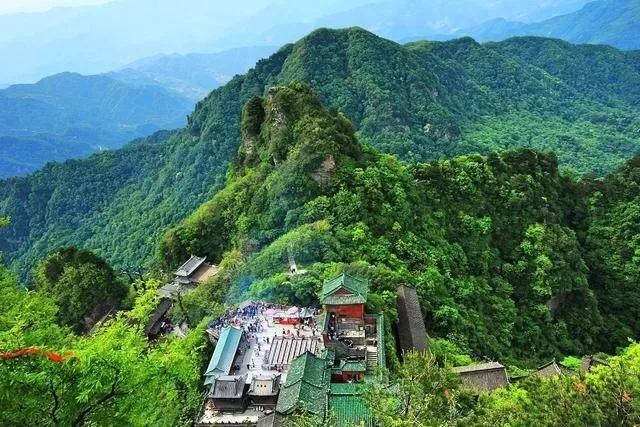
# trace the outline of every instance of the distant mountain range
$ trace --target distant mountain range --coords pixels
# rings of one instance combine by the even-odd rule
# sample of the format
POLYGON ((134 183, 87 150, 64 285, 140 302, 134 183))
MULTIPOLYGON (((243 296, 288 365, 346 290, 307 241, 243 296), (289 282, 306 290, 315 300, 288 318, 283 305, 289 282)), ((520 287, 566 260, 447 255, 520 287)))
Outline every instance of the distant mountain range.
POLYGON ((120 147, 132 139, 149 135, 161 129, 170 129, 184 126, 187 114, 192 110, 194 104, 212 90, 227 82, 235 75, 245 72, 260 59, 274 52, 276 47, 253 47, 211 54, 163 55, 138 61, 121 70, 102 75, 85 76, 74 73, 63 73, 47 77, 34 84, 15 85, 0 91, 0 178, 27 174, 43 166, 46 162, 84 157, 96 151, 120 147))
POLYGON ((124 67, 120 70, 108 73, 107 75, 123 82, 135 85, 158 85, 178 93, 196 102, 203 98, 212 90, 226 83, 235 75, 243 73, 253 66, 259 59, 267 57, 277 50, 277 46, 258 46, 233 49, 217 53, 195 53, 184 55, 175 54, 169 55, 157 55, 139 60, 124 67))
MULTIPOLYGON (((239 45, 258 41, 265 46, 242 47, 215 53, 156 55, 138 60, 102 75, 57 74, 46 78, 33 85, 15 85, 0 92, 0 178, 30 173, 48 161, 82 157, 101 149, 119 147, 132 138, 148 135, 158 129, 182 126, 193 104, 237 74, 244 72, 258 60, 274 52, 277 48, 266 43, 285 43, 319 26, 344 26, 356 24, 394 40, 404 42, 425 38, 414 34, 424 34, 432 40, 443 40, 468 34, 480 40, 498 40, 515 35, 530 34, 546 35, 582 43, 607 43, 623 49, 640 48, 640 0, 603 0, 587 4, 581 10, 537 23, 529 22, 544 17, 573 10, 583 5, 585 0, 576 0, 534 6, 513 0, 505 0, 489 3, 473 0, 435 0, 430 2, 384 1, 373 3, 363 0, 340 6, 336 0, 320 6, 283 0, 283 3, 245 11, 245 19, 233 22, 238 12, 221 10, 214 18, 229 17, 228 32, 198 30, 199 40, 210 40, 192 46, 239 45), (500 18, 462 30, 456 29, 499 14, 508 18, 529 21, 524 23, 500 18)), ((0 34, 0 52, 10 59, 12 49, 18 47, 24 25, 31 25, 37 31, 51 31, 42 58, 31 58, 46 64, 47 69, 77 66, 81 69, 99 69, 113 62, 107 61, 99 66, 92 62, 103 55, 112 55, 110 41, 98 51, 92 47, 95 35, 108 30, 116 14, 126 12, 135 17, 147 0, 122 0, 100 6, 53 10, 47 13, 0 16, 0 25, 9 30, 0 34), (83 18, 95 24, 96 28, 88 28, 83 18), (84 31, 91 35, 88 39, 80 34, 84 31), (91 55, 79 48, 91 49, 91 55)), ((38 73, 39 68, 28 61, 5 61, 0 77, 14 67, 26 67, 38 73)), ((158 17, 170 12, 180 16, 182 12, 163 0, 154 12, 158 17)), ((201 13, 210 13, 210 5, 201 4, 199 0, 190 0, 186 7, 201 13)), ((165 35, 150 43, 138 52, 154 51, 165 35)), ((43 38, 29 35, 24 43, 42 42, 43 38)), ((179 35, 186 40, 196 36, 193 29, 179 35)), ((20 49, 20 55, 33 55, 34 49, 20 49)), ((168 49, 179 49, 172 41, 164 45, 168 49)), ((180 27, 166 27, 179 33, 180 27)), ((121 60, 133 56, 124 53, 121 60)))
POLYGON ((215 52, 243 46, 280 45, 290 42, 319 27, 341 27, 357 25, 394 40, 410 36, 452 32, 479 24, 488 19, 499 17, 530 22, 577 10, 587 0, 564 0, 560 2, 524 2, 517 0, 497 0, 490 2, 478 0, 337 0, 238 0, 231 2, 204 0, 117 0, 102 5, 54 9, 47 12, 0 15, 0 57, 4 59, 0 72, 0 82, 9 83, 34 82, 45 76, 71 70, 84 74, 96 74, 118 69, 140 58, 165 53, 215 52))
POLYGON ((457 36, 468 35, 479 41, 499 41, 515 36, 540 36, 558 38, 575 43, 606 44, 625 50, 631 50, 640 49, 640 0, 602 0, 589 3, 578 11, 535 23, 527 23, 511 21, 502 18, 494 19, 477 26, 457 32, 457 36))
POLYGON ((444 40, 456 38, 455 32, 460 29, 480 24, 489 18, 501 17, 512 20, 531 22, 574 11, 580 8, 588 0, 568 0, 560 2, 525 2, 518 0, 500 0, 488 2, 479 0, 382 0, 359 5, 353 4, 349 9, 311 19, 306 17, 296 20, 297 14, 291 14, 291 19, 287 22, 280 23, 272 18, 275 14, 276 7, 270 8, 250 17, 237 28, 243 31, 233 31, 219 40, 228 46, 240 46, 248 44, 282 44, 301 37, 305 34, 317 28, 341 28, 359 26, 380 36, 399 42, 421 39, 444 40), (274 23, 265 29, 265 23, 274 23))
POLYGON ((65 73, 44 78, 36 84, 16 85, 0 91, 0 178, 28 173, 40 167, 48 161, 82 157, 99 150, 118 147, 134 138, 148 135, 160 129, 175 128, 184 125, 186 116, 193 106, 193 102, 180 95, 159 86, 145 86, 135 87, 106 76, 84 76, 72 73, 65 73))

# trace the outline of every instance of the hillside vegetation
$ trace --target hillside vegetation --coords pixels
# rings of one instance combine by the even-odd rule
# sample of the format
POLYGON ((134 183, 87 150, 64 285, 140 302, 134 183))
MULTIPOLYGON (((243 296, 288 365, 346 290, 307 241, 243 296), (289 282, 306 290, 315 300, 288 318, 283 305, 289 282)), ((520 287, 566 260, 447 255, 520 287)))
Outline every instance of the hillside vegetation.
MULTIPOLYGON (((162 266, 170 269, 194 251, 220 263, 222 272, 179 299, 171 314, 178 321, 187 314, 190 328, 185 337, 173 335, 147 341, 143 328, 157 302, 156 289, 162 283, 152 277, 135 282, 130 290, 131 310, 118 313, 85 336, 76 335, 66 326, 78 320, 67 318, 69 303, 89 302, 93 296, 83 283, 74 279, 101 273, 104 280, 114 278, 103 261, 87 252, 70 249, 50 255, 36 270, 37 290, 19 290, 14 279, 0 264, 0 345, 7 350, 0 365, 0 390, 11 390, 0 394, 0 423, 10 425, 41 423, 56 424, 192 425, 204 392, 201 375, 211 351, 205 340, 205 325, 223 312, 222 302, 231 304, 246 297, 299 305, 316 303, 323 280, 345 271, 369 279, 368 312, 384 314, 391 323, 396 317, 394 288, 401 282, 417 287, 431 338, 431 354, 406 353, 401 364, 390 339, 385 350, 391 387, 371 381, 361 389, 375 423, 382 426, 437 425, 634 425, 640 418, 636 402, 640 392, 640 346, 628 338, 638 338, 639 267, 637 249, 640 238, 640 156, 603 179, 582 179, 559 172, 556 156, 525 149, 488 156, 471 155, 411 165, 359 143, 352 123, 341 113, 325 108, 317 95, 305 84, 295 83, 270 89, 265 97, 253 97, 243 106, 240 126, 242 142, 227 171, 225 187, 164 236, 158 252, 162 266), (534 367, 551 358, 599 350, 619 353, 588 373, 543 378, 533 375, 518 383, 476 397, 451 370, 451 364, 493 358, 508 363, 511 369, 534 367), (294 275, 285 274, 289 252, 306 272, 294 275), (56 297, 49 289, 59 287, 73 292, 56 297)), ((303 413, 288 419, 286 425, 317 425, 303 413)))
POLYGON ((282 271, 289 252, 317 278, 340 264, 361 263, 348 267, 370 279, 380 299, 403 281, 418 288, 430 333, 444 336, 479 358, 543 361, 547 358, 601 351, 612 351, 640 333, 639 291, 634 285, 640 277, 636 246, 639 238, 640 156, 602 181, 582 180, 559 172, 556 156, 524 149, 486 157, 472 155, 422 164, 403 165, 391 156, 361 147, 348 120, 340 113, 327 112, 307 86, 296 84, 272 90, 265 99, 254 98, 245 105, 242 121, 243 142, 229 172, 226 187, 165 235, 158 250, 164 268, 176 267, 193 252, 219 263, 229 257, 235 259, 236 276, 222 287, 225 300, 232 300, 247 291, 257 297, 280 297, 298 304, 309 303, 321 282, 283 278, 282 271))
POLYGON ((580 173, 607 174, 638 152, 640 128, 637 99, 640 80, 639 56, 609 48, 571 45, 560 41, 530 37, 482 45, 468 38, 444 43, 422 42, 403 46, 377 37, 359 28, 343 30, 318 30, 296 43, 284 47, 243 76, 238 76, 199 103, 184 129, 174 133, 162 133, 115 151, 47 167, 28 178, 7 180, 0 185, 0 212, 12 218, 11 226, 0 232, 0 246, 12 270, 25 277, 38 260, 53 249, 71 245, 94 250, 115 266, 151 266, 159 237, 204 202, 211 199, 224 182, 228 163, 241 143, 240 114, 244 101, 266 94, 270 87, 298 80, 311 86, 325 104, 352 120, 357 138, 364 144, 413 162, 524 147, 555 152, 561 169, 571 168, 580 173))

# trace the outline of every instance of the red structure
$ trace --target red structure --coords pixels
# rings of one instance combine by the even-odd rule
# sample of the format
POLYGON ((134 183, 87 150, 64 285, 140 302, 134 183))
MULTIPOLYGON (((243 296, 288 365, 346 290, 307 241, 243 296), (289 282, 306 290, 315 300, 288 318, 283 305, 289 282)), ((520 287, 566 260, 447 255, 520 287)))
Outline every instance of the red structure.
POLYGON ((321 302, 324 306, 325 310, 325 314, 324 325, 322 325, 322 334, 325 345, 330 341, 344 338, 345 342, 353 341, 353 338, 360 338, 351 335, 350 331, 344 330, 347 325, 364 325, 365 306, 368 293, 368 281, 343 274, 335 279, 327 281, 323 284, 323 288, 321 302))
POLYGON ((65 358, 75 357, 68 353, 62 356, 54 352, 50 352, 34 348, 23 348, 11 353, 6 352, 0 353, 0 358, 4 360, 12 359, 21 357, 27 355, 36 355, 48 358, 50 360, 58 363, 62 363, 65 358))

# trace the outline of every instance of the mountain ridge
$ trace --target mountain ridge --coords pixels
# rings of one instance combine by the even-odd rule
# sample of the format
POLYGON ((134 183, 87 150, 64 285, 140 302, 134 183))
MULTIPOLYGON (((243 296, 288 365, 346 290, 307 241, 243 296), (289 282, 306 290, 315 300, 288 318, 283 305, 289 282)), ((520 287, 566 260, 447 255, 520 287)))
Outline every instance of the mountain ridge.
MULTIPOLYGON (((248 298, 255 300, 282 298, 301 306, 313 300, 313 285, 327 269, 340 267, 369 277, 371 294, 394 293, 397 283, 410 283, 419 293, 430 333, 467 347, 474 356, 538 362, 562 354, 585 353, 622 346, 640 330, 635 317, 639 311, 632 301, 640 295, 633 285, 640 272, 636 266, 627 266, 630 245, 609 239, 610 226, 635 209, 640 195, 640 155, 601 180, 583 179, 561 174, 554 154, 537 152, 526 148, 483 156, 473 154, 419 164, 405 163, 360 143, 349 120, 341 113, 326 108, 315 93, 302 83, 271 87, 263 97, 253 97, 243 105, 241 122, 242 142, 229 167, 224 187, 164 234, 157 250, 162 269, 171 271, 195 253, 217 264, 231 266, 225 278, 205 285, 187 298, 187 305, 216 298, 233 303, 248 298), (283 274, 285 262, 293 256, 305 275, 283 274), (629 276, 620 279, 614 269, 623 267, 629 276)), ((638 225, 627 222, 615 229, 632 241, 640 239, 638 225)))
POLYGON ((360 142, 415 162, 472 153, 487 153, 524 147, 556 151, 563 167, 575 166, 580 173, 606 174, 638 152, 638 107, 629 104, 629 96, 637 91, 639 78, 636 55, 607 49, 602 57, 575 54, 582 49, 589 53, 590 47, 577 47, 561 42, 530 38, 513 42, 481 45, 469 39, 440 43, 420 43, 401 46, 360 29, 338 30, 322 29, 294 44, 286 45, 268 59, 261 60, 247 74, 236 77, 198 103, 184 129, 82 161, 51 165, 29 178, 8 180, 0 188, 0 213, 12 216, 12 225, 0 231, 0 247, 13 270, 25 277, 36 259, 59 246, 76 245, 95 250, 118 268, 129 265, 152 266, 159 236, 215 194, 224 183, 227 166, 243 140, 238 126, 243 103, 253 97, 264 95, 272 87, 298 80, 311 86, 325 104, 352 119, 360 142), (600 85, 599 78, 618 79, 618 83, 600 85), (83 196, 72 201, 65 199, 81 190, 83 196), (598 100, 602 93, 607 94, 606 104, 598 100), (530 52, 519 57, 511 52, 530 52), (590 78, 579 84, 584 74, 590 78))

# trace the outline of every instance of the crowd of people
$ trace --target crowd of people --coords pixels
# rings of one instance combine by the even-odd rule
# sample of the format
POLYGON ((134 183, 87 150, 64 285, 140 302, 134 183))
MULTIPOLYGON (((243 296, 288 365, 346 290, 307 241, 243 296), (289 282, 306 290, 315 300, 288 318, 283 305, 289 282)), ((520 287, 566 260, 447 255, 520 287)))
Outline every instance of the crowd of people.
POLYGON ((257 315, 263 313, 270 306, 260 302, 251 302, 235 309, 228 309, 226 313, 208 324, 208 327, 212 329, 221 329, 228 326, 245 327, 247 332, 259 332, 258 328, 262 327, 261 326, 257 315))

